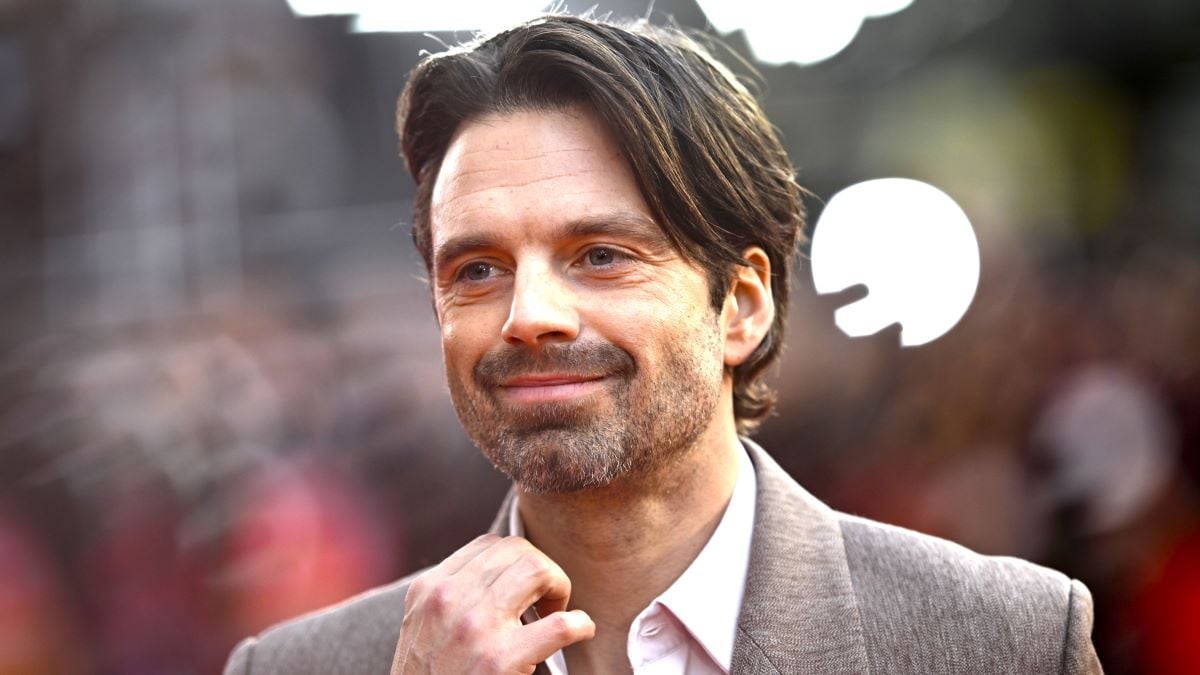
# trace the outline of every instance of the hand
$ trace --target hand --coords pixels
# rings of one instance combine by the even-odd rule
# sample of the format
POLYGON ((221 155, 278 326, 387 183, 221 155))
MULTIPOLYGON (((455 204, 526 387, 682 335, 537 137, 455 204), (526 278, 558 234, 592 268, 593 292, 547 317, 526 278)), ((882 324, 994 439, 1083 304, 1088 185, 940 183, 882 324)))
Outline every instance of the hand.
POLYGON ((405 610, 391 675, 479 673, 533 673, 536 666, 562 648, 594 636, 596 627, 587 614, 578 610, 566 611, 572 585, 561 568, 524 538, 489 535, 479 537, 412 582, 406 595, 405 610), (535 606, 541 619, 522 625, 521 615, 531 606, 535 606))

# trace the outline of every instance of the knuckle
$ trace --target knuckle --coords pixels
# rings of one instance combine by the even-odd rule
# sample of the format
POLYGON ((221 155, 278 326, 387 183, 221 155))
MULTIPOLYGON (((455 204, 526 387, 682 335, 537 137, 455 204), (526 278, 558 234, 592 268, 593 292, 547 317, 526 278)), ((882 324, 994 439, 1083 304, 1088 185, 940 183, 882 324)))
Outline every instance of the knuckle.
POLYGON ((538 551, 536 554, 526 555, 523 562, 528 576, 539 590, 545 591, 556 586, 563 586, 569 595, 571 586, 570 581, 565 575, 557 564, 538 551))
POLYGON ((473 643, 481 631, 481 622, 472 613, 465 613, 454 620, 451 626, 451 634, 455 642, 462 643, 473 643))
POLYGON ((520 558, 529 575, 542 580, 548 580, 553 574, 553 564, 544 555, 527 553, 520 558))
POLYGON ((507 551, 521 551, 536 550, 528 540, 522 537, 514 535, 510 535, 499 539, 496 545, 499 548, 507 551))
POLYGON ((542 619, 549 622, 547 629, 553 639, 558 640, 569 638, 572 632, 570 624, 562 612, 556 612, 542 619))
POLYGON ((434 612, 442 612, 453 606, 455 593, 452 585, 444 579, 432 585, 425 595, 425 606, 430 610, 434 612))
POLYGON ((508 550, 512 549, 517 550, 530 546, 524 538, 512 535, 497 539, 496 546, 501 549, 508 550))

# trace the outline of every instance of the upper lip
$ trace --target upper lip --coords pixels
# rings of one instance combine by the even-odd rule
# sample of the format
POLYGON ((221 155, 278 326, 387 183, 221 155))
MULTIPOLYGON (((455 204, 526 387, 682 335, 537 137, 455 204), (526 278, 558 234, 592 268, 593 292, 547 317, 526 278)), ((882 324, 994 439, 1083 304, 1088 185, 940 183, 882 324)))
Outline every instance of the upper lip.
POLYGON ((548 386, 577 383, 601 379, 605 375, 556 373, 539 373, 518 376, 504 380, 499 384, 506 387, 525 387, 548 386))

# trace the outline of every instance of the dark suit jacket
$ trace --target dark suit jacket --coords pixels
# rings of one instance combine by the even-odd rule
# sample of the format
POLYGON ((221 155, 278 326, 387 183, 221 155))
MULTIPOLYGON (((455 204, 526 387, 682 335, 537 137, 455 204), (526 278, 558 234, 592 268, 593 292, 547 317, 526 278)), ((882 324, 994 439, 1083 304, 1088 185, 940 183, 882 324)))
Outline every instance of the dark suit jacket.
MULTIPOLYGON (((1001 674, 1098 673, 1102 671, 1091 642, 1092 602, 1086 586, 1059 573, 1018 559, 981 556, 950 542, 833 511, 797 485, 760 447, 746 442, 758 479, 755 527, 743 605, 738 618, 732 673, 894 674, 961 673, 1001 674)), ((272 628, 239 644, 226 666, 225 675, 328 673, 388 673, 403 615, 404 599, 410 577, 351 599, 333 607, 272 628)), ((507 499, 492 531, 507 535, 507 499)))

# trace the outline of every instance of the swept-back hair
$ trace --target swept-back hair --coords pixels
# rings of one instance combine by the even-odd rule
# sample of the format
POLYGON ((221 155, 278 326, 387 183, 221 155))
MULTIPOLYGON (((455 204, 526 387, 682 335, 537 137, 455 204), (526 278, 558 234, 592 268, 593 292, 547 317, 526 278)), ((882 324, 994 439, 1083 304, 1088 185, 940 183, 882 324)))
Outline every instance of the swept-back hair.
POLYGON ((775 317, 768 334, 746 361, 733 369, 734 412, 740 432, 750 432, 771 412, 776 396, 762 380, 765 369, 779 357, 789 297, 791 264, 804 227, 804 211, 793 168, 775 131, 751 93, 700 44, 677 29, 652 26, 645 22, 621 25, 586 18, 553 15, 534 19, 491 37, 424 58, 413 71, 399 99, 397 124, 402 151, 417 187, 412 237, 432 275, 430 207, 433 187, 452 136, 462 124, 488 114, 587 106, 597 112, 620 143, 653 215, 675 248, 706 271, 712 307, 719 313, 747 246, 760 246, 770 259, 775 317))

